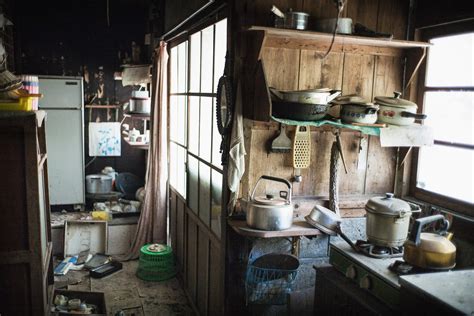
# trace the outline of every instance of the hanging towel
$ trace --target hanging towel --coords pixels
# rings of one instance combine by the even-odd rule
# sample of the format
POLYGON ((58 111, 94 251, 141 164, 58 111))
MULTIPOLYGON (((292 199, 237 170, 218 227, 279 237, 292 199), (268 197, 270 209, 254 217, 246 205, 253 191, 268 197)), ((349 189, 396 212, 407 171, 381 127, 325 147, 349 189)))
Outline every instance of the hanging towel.
POLYGON ((89 156, 121 156, 121 140, 120 123, 116 122, 104 122, 102 123, 89 123, 89 156))
POLYGON ((231 213, 233 211, 238 194, 241 179, 245 171, 245 157, 246 153, 245 149, 243 127, 242 107, 241 90, 240 81, 237 86, 237 91, 234 116, 233 121, 233 126, 231 136, 229 155, 228 174, 228 186, 230 191, 231 191, 228 209, 231 213))

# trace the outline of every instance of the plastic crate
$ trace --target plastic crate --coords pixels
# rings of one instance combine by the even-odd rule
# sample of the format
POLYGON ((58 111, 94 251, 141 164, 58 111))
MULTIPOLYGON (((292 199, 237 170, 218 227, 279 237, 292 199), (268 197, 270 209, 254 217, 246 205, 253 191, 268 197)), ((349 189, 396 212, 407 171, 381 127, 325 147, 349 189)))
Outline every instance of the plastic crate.
POLYGON ((297 270, 299 266, 299 260, 294 256, 286 254, 267 254, 256 259, 247 266, 245 285, 246 293, 246 300, 247 304, 283 305, 287 303, 287 295, 293 291, 293 285, 297 274, 297 270))
POLYGON ((32 111, 33 109, 33 101, 34 97, 20 97, 17 102, 9 101, 4 101, 0 100, 0 110, 5 111, 32 111))

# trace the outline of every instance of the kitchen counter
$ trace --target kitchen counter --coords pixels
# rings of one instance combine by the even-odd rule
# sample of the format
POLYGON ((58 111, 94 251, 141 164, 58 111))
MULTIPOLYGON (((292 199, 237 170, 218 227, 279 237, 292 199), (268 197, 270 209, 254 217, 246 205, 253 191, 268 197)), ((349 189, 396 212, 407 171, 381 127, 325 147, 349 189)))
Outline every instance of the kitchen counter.
POLYGON ((270 238, 279 237, 313 236, 320 235, 323 233, 303 220, 294 220, 293 225, 289 229, 278 231, 267 231, 255 229, 251 228, 247 225, 245 220, 237 220, 229 219, 228 222, 235 232, 241 235, 248 237, 270 238))
POLYGON ((457 271, 438 272, 403 276, 400 277, 400 282, 402 289, 402 293, 405 291, 407 295, 402 295, 402 304, 407 312, 422 309, 428 312, 432 311, 436 314, 457 314, 474 315, 474 270, 459 270, 457 271))

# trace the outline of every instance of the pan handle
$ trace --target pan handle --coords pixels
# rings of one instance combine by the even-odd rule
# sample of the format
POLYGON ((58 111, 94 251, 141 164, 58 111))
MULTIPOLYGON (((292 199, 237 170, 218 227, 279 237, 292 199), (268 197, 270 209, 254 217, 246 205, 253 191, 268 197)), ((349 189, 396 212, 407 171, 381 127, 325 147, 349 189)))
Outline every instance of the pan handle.
POLYGON ((418 120, 423 120, 427 118, 427 115, 423 114, 411 113, 412 112, 402 111, 401 114, 402 117, 411 118, 420 119, 418 120))
POLYGON ((337 234, 345 241, 349 244, 354 251, 359 252, 359 248, 342 232, 340 225, 338 225, 336 229, 337 234))

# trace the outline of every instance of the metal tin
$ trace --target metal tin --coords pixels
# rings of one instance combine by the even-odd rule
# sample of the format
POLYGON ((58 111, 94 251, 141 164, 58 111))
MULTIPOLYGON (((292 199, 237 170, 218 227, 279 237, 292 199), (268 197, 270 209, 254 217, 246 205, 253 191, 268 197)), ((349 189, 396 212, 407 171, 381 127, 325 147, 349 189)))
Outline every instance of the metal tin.
POLYGON ((90 175, 86 176, 86 187, 87 193, 94 194, 101 194, 110 193, 112 190, 112 184, 113 180, 111 176, 102 174, 92 174, 94 175, 90 175))

